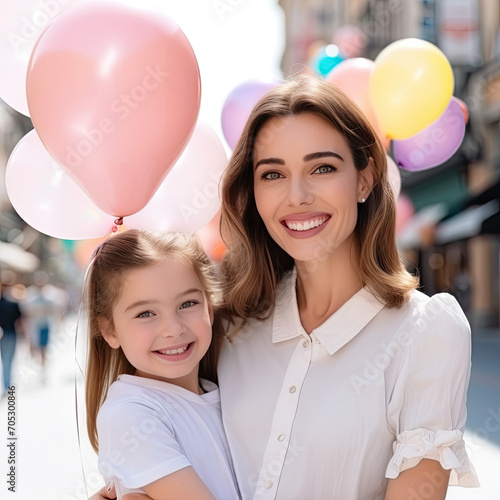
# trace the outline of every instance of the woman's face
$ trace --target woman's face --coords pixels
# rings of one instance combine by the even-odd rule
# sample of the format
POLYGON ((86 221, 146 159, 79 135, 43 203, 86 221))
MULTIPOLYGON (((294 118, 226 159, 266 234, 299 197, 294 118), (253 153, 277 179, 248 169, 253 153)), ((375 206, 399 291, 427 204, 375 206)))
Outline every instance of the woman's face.
POLYGON ((368 197, 370 186, 369 181, 370 167, 360 171, 356 170, 348 143, 339 131, 320 116, 309 112, 295 115, 270 119, 260 130, 256 139, 253 164, 254 170, 254 190, 257 209, 269 233, 279 246, 298 262, 320 259, 332 254, 335 250, 349 244, 357 221, 357 204, 368 197))

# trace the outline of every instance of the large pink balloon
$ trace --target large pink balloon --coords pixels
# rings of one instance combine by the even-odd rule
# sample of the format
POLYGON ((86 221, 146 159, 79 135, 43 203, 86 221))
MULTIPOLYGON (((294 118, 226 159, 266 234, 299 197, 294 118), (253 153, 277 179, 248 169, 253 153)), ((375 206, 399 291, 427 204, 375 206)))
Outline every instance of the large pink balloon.
POLYGON ((257 80, 249 80, 237 86, 227 97, 223 107, 221 119, 222 128, 224 136, 229 146, 234 149, 239 139, 252 110, 259 100, 270 90, 281 82, 276 81, 272 82, 257 80))
POLYGON ((47 152, 36 132, 32 130, 17 144, 8 161, 6 172, 6 187, 9 198, 16 212, 32 227, 43 233, 56 238, 77 240, 78 239, 95 238, 110 233, 113 226, 113 218, 96 207, 81 189, 60 167, 47 152))
POLYGON ((220 139, 210 126, 203 122, 198 122, 188 145, 176 164, 146 207, 137 213, 125 219, 125 223, 128 228, 196 232, 207 224, 214 216, 220 207, 219 184, 220 178, 227 165, 227 158, 225 150, 220 139))
POLYGON ((364 58, 354 58, 345 60, 336 66, 327 76, 326 80, 336 85, 354 101, 361 109, 386 148, 388 147, 390 141, 383 133, 379 125, 376 113, 371 100, 370 89, 370 79, 375 67, 375 62, 364 58))
POLYGON ((200 101, 200 75, 195 55, 185 35, 173 21, 158 12, 104 2, 80 6, 61 15, 43 32, 33 50, 27 76, 27 93, 30 115, 41 139, 52 156, 103 211, 115 216, 125 216, 137 212, 147 204, 187 144, 197 119, 200 101))

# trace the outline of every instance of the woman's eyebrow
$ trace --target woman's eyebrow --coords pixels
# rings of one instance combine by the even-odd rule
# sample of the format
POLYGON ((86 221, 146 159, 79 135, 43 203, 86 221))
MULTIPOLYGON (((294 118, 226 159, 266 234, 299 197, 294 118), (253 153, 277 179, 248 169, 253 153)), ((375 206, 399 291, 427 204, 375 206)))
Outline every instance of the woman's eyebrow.
MULTIPOLYGON (((343 161, 345 160, 337 153, 329 151, 325 151, 323 152, 317 152, 308 154, 303 157, 303 161, 305 162, 321 158, 328 157, 333 157, 343 161)), ((284 160, 279 158, 267 158, 258 161, 255 166, 255 170, 262 164, 268 164, 285 165, 284 160)))
POLYGON ((283 159, 277 158, 267 158, 258 161, 255 166, 255 170, 257 169, 259 165, 264 164, 272 164, 285 165, 285 163, 283 159))
POLYGON ((325 151, 323 152, 317 152, 306 155, 303 157, 303 161, 305 162, 321 158, 328 157, 333 157, 338 159, 342 161, 344 161, 344 159, 337 153, 329 151, 325 151))

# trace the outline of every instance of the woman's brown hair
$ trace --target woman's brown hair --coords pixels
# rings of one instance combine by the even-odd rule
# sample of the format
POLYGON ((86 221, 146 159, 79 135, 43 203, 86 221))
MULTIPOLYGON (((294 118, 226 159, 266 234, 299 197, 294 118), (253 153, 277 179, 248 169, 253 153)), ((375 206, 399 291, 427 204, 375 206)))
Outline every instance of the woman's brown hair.
POLYGON ((122 374, 135 374, 135 369, 129 362, 121 349, 112 349, 105 340, 99 326, 99 321, 104 318, 113 325, 112 310, 121 293, 124 274, 128 271, 148 266, 164 259, 177 259, 192 266, 202 284, 208 304, 213 308, 214 314, 212 341, 209 349, 200 363, 199 376, 217 383, 216 367, 223 331, 219 312, 220 304, 220 289, 213 264, 196 238, 190 234, 170 232, 128 230, 109 239, 96 250, 94 259, 89 268, 85 286, 86 309, 88 325, 88 351, 86 377, 86 393, 87 431, 93 448, 98 451, 98 439, 96 425, 97 414, 106 397, 109 386, 122 374))
MULTIPOLYGON (((273 312, 277 285, 285 273, 294 267, 293 260, 270 236, 256 208, 253 185, 253 154, 256 141, 265 143, 273 140, 273 128, 268 126, 267 135, 258 133, 271 118, 291 116, 306 112, 316 114, 328 122, 344 136, 350 148, 356 169, 362 171, 372 162, 373 188, 366 202, 359 205, 357 225, 354 230, 358 272, 363 285, 368 287, 380 301, 389 307, 398 307, 407 299, 411 291, 416 288, 418 280, 406 271, 397 249, 395 236, 396 204, 395 193, 388 180, 386 153, 384 147, 360 109, 339 88, 324 80, 310 76, 301 76, 274 88, 259 101, 253 110, 225 171, 222 182, 221 232, 228 249, 221 266, 224 282, 224 314, 245 318, 268 318, 273 312)), ((274 122, 275 127, 283 126, 283 122, 274 122)))

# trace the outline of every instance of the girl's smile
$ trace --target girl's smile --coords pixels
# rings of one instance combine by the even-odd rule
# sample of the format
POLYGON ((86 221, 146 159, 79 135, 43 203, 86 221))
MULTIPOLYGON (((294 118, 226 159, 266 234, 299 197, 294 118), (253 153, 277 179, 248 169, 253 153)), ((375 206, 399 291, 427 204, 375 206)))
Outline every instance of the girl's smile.
POLYGON ((121 347, 126 357, 136 369, 135 375, 166 381, 185 388, 194 392, 198 392, 198 371, 199 363, 207 351, 211 342, 213 315, 197 274, 190 265, 179 259, 165 259, 156 263, 128 271, 124 276, 121 293, 113 308, 113 319, 112 326, 103 321, 101 331, 112 348, 121 347))

